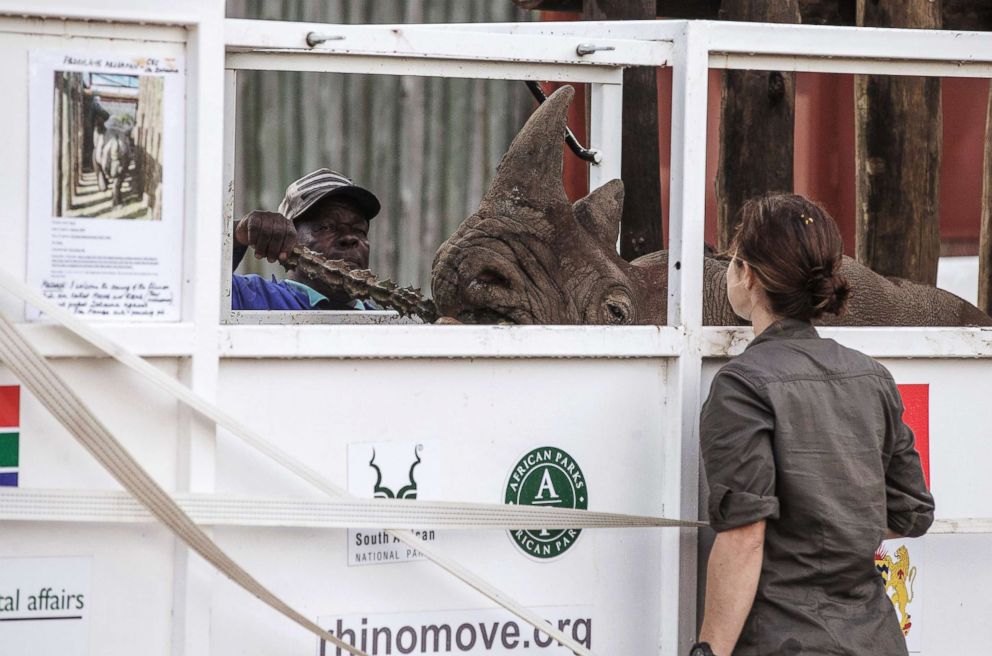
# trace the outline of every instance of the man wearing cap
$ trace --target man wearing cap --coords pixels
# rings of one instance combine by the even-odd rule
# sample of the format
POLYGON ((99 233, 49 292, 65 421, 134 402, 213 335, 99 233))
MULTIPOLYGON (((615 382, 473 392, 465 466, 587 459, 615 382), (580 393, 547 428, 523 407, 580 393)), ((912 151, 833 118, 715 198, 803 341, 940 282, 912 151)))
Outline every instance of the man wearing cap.
MULTIPOLYGON (((356 185, 346 176, 326 168, 321 168, 306 175, 289 185, 277 212, 253 211, 240 220, 235 228, 235 250, 234 267, 238 265, 249 245, 254 249, 256 258, 272 262, 285 260, 294 245, 298 243, 330 259, 343 260, 356 269, 367 269, 369 260, 368 222, 380 212, 380 202, 370 191, 356 185)), ((350 298, 338 290, 321 288, 319 282, 300 279, 292 269, 284 280, 267 280, 257 275, 234 275, 232 283, 232 310, 362 310, 379 309, 370 301, 350 298)))

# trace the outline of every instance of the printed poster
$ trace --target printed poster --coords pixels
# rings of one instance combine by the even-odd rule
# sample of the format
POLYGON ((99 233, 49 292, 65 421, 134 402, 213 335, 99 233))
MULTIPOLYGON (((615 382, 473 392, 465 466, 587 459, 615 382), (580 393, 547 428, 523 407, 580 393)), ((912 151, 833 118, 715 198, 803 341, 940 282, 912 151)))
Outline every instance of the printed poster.
MULTIPOLYGON (((62 307, 89 318, 150 321, 179 321, 183 226, 184 74, 180 59, 150 57, 137 52, 130 56, 48 51, 31 51, 29 82, 30 132, 27 282, 62 307)), ((39 313, 31 307, 27 318, 38 319, 39 313)))
POLYGON ((88 652, 88 632, 92 603, 90 591, 91 569, 91 557, 50 557, 46 558, 0 558, 0 643, 4 656, 85 656, 88 652))
MULTIPOLYGON (((348 491, 358 498, 409 499, 440 499, 440 450, 438 441, 358 443, 348 445, 348 491)), ((348 529, 348 566, 354 566, 404 562, 425 559, 421 553, 380 529, 348 529)), ((437 544, 437 531, 429 528, 413 531, 428 543, 437 544)))

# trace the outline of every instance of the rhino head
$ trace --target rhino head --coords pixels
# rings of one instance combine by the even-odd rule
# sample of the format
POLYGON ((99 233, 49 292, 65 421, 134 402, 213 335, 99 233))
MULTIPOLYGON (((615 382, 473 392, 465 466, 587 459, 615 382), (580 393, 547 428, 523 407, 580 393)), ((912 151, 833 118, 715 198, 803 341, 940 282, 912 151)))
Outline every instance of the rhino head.
POLYGON ((664 315, 664 294, 659 293, 658 273, 625 262, 616 251, 623 198, 623 182, 613 180, 572 205, 567 199, 562 180, 563 152, 562 141, 568 107, 575 93, 571 87, 561 87, 534 112, 502 158, 494 178, 479 207, 438 250, 432 268, 432 292, 440 313, 467 323, 572 324, 618 324, 649 323, 652 317, 664 315))

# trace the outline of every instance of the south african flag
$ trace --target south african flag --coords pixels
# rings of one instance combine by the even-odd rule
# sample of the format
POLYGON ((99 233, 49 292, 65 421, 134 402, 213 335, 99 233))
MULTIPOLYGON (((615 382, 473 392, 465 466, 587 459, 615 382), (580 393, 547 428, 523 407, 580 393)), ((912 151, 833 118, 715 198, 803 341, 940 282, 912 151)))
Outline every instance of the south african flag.
POLYGON ((20 386, 14 385, 12 386, 0 386, 0 486, 18 486, 19 455, 19 424, 20 386))

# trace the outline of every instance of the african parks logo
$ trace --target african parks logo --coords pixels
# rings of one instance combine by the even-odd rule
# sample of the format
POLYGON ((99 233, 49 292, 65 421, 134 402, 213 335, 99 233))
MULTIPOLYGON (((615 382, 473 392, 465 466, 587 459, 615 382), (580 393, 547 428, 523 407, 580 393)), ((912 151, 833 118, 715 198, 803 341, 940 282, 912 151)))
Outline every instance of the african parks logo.
MULTIPOLYGON (((504 500, 506 504, 545 506, 586 510, 588 506, 588 497, 585 477, 580 467, 568 453, 555 447, 543 446, 530 451, 515 464, 507 480, 505 488, 504 500)), ((581 529, 531 530, 512 529, 509 533, 514 542, 528 555, 541 559, 550 559, 561 555, 573 545, 581 532, 581 529)))

